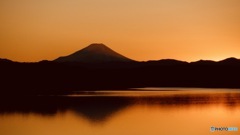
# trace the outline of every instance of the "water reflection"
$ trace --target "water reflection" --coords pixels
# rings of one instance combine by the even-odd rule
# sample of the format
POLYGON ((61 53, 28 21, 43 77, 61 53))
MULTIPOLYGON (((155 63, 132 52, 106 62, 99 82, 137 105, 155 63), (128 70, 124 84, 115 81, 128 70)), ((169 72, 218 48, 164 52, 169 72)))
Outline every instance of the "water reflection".
MULTIPOLYGON (((11 130, 7 130, 8 127, 15 128, 13 125, 17 123, 24 126, 28 126, 26 122, 33 121, 33 125, 39 126, 39 123, 52 124, 56 125, 56 128, 47 129, 54 131, 53 134, 74 134, 85 133, 86 135, 97 134, 124 134, 151 134, 189 134, 209 134, 209 126, 239 126, 240 112, 240 91, 200 91, 196 90, 192 91, 184 91, 145 91, 133 92, 129 91, 121 92, 112 91, 104 92, 87 93, 79 95, 63 96, 14 97, 8 98, 1 98, 0 107, 0 127, 6 127, 0 133, 8 135, 11 130), (61 131, 61 127, 69 127, 67 131, 61 131), (170 130, 172 126, 175 128, 174 132, 170 130), (28 120, 24 121, 23 114, 28 120), (201 129, 205 131, 195 131, 198 129, 201 129), (83 126, 87 129, 83 132, 83 126), (63 119, 68 122, 62 123, 63 119), (73 133, 68 130, 74 130, 73 133), (101 125, 99 128, 96 124, 101 125), (51 120, 45 118, 53 118, 51 120), (76 126, 81 124, 81 127, 76 126)), ((43 131, 50 127, 43 126, 43 131)), ((26 133, 27 131, 22 130, 22 133, 26 133)))
POLYGON ((166 108, 187 107, 197 107, 204 106, 221 105, 229 109, 233 109, 240 106, 240 92, 236 91, 232 92, 227 91, 221 92, 209 92, 207 93, 196 91, 194 93, 178 92, 180 91, 168 93, 160 92, 149 92, 147 94, 141 91, 139 92, 128 91, 127 94, 124 92, 109 91, 109 92, 100 93, 95 93, 95 97, 94 95, 87 93, 93 96, 43 96, 33 97, 29 96, 23 97, 5 98, 1 98, 0 107, 0 114, 19 113, 35 113, 43 115, 53 115, 59 112, 65 112, 69 110, 73 111, 82 116, 86 117, 88 120, 97 122, 104 121, 109 117, 111 117, 113 114, 130 106, 139 105, 146 105, 151 106, 153 105, 166 108))
POLYGON ((104 121, 114 113, 122 109, 123 109, 132 104, 131 100, 129 98, 113 97, 78 97, 56 96, 46 96, 41 96, 37 97, 33 97, 15 98, 14 100, 2 99, 1 98, 0 111, 1 114, 20 113, 27 114, 34 113, 42 115, 49 115, 49 116, 57 114, 58 112, 62 112, 63 113, 70 110, 75 112, 75 113, 85 117, 89 120, 92 121, 101 122, 99 121, 104 121))

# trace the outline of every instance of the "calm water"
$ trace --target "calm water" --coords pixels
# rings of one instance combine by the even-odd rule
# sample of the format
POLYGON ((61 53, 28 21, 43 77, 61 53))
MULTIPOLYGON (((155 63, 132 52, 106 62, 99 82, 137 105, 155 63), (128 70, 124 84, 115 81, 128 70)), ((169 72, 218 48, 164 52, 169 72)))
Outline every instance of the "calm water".
POLYGON ((114 91, 86 92, 77 93, 73 95, 65 96, 54 96, 24 97, 12 99, 1 99, 0 110, 0 135, 181 135, 239 135, 240 131, 235 132, 221 131, 210 132, 210 126, 221 127, 236 127, 240 128, 240 90, 226 89, 187 89, 179 88, 167 89, 149 88, 147 89, 138 89, 141 91, 126 91, 122 92, 114 91))

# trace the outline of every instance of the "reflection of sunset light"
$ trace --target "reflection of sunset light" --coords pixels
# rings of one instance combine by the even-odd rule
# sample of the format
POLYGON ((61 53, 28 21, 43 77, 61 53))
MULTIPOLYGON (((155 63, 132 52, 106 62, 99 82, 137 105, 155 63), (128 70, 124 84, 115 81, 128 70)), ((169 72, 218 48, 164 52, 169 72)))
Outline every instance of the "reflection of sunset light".
MULTIPOLYGON (((240 127, 239 118, 240 120, 240 111, 239 90, 226 90, 210 91, 210 89, 205 93, 200 93, 197 91, 192 93, 184 92, 181 94, 175 94, 180 92, 172 91, 171 94, 164 94, 157 97, 129 97, 126 99, 133 99, 125 106, 123 106, 119 109, 104 108, 98 108, 95 106, 91 106, 84 109, 79 106, 75 109, 70 107, 70 109, 65 111, 58 111, 54 114, 49 115, 45 114, 31 113, 18 113, 16 112, 12 113, 0 114, 0 134, 7 135, 13 134, 36 135, 50 135, 54 134, 63 135, 69 134, 74 135, 84 134, 85 135, 92 135, 96 134, 101 135, 120 135, 124 134, 139 135, 144 135, 148 134, 155 135, 161 134, 176 135, 182 134, 187 135, 216 135, 220 132, 210 132, 209 129, 212 125, 218 127, 225 126, 229 126, 240 127), (98 114, 101 118, 95 121, 94 116, 98 114)), ((231 135, 236 135, 240 132, 231 132, 231 135)), ((87 101, 84 105, 88 105, 87 101)), ((203 89, 199 89, 201 92, 203 89)), ((225 134, 229 133, 223 132, 225 134)))
MULTIPOLYGON (((141 135, 152 134, 152 135, 161 133, 162 134, 176 135, 180 133, 182 134, 189 135, 195 134, 196 135, 209 135, 213 133, 209 132, 209 127, 213 125, 216 126, 229 126, 234 125, 239 127, 240 111, 239 107, 237 110, 231 111, 226 110, 223 106, 195 107, 187 108, 162 108, 158 106, 134 106, 115 114, 112 118, 101 124, 92 124, 86 119, 82 116, 72 112, 67 112, 63 114, 58 114, 54 116, 44 117, 40 115, 36 115, 32 114, 26 116, 20 115, 5 115, 4 117, 0 116, 1 120, 0 124, 1 128, 0 133, 3 134, 9 134, 10 132, 13 134, 18 133, 16 134, 27 133, 37 135, 43 134, 48 135, 53 134, 64 135, 69 134, 73 135, 82 134, 87 135, 91 135, 96 133, 100 135, 113 134, 119 135, 126 134, 136 134, 141 135)), ((237 135, 237 131, 235 134, 234 135, 237 135)))

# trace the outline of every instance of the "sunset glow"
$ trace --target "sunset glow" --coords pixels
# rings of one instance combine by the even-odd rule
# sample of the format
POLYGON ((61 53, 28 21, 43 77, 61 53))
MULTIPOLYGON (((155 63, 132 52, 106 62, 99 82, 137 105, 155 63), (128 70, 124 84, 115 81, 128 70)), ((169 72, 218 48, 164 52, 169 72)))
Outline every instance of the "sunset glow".
POLYGON ((60 56, 65 56, 83 48, 92 43, 103 43, 114 50, 132 59, 141 61, 150 60, 155 60, 169 58, 188 61, 195 61, 200 59, 219 60, 229 57, 233 57, 240 58, 240 0, 129 0, 47 0, 0 0, 0 58, 5 58, 17 61, 39 61, 44 59, 51 60, 55 59, 60 56))

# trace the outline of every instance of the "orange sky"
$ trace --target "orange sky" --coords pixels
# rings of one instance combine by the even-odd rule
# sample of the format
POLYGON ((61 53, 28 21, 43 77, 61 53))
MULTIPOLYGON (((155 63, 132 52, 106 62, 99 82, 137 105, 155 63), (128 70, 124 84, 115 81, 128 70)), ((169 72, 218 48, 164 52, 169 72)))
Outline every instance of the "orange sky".
POLYGON ((70 54, 92 43, 103 43, 118 52, 130 58, 137 60, 154 60, 168 58, 190 61, 205 59, 219 60, 229 57, 235 57, 240 58, 240 0, 0 0, 0 58, 6 58, 17 61, 39 61, 45 59, 52 60, 58 57, 70 54))

